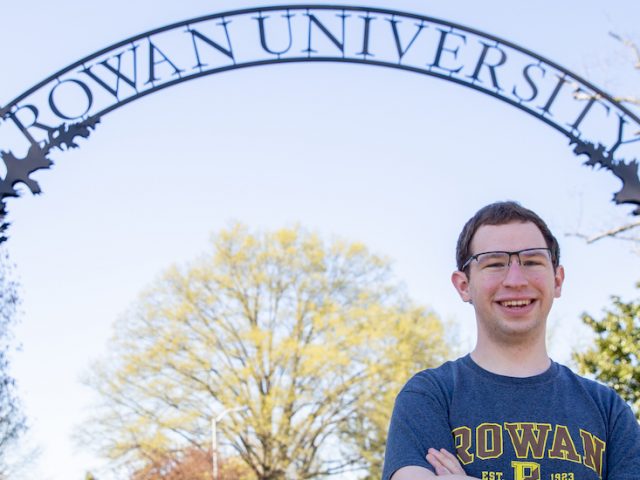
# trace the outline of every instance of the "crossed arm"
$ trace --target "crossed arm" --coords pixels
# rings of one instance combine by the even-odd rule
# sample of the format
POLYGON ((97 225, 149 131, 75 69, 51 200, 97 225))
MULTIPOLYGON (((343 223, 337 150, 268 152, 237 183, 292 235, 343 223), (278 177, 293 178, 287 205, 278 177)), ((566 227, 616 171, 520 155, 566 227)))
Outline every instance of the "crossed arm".
POLYGON ((429 480, 433 477, 438 476, 447 476, 447 480, 471 480, 475 477, 470 477, 466 475, 460 463, 456 457, 445 449, 437 450, 431 447, 426 456, 427 460, 435 468, 436 474, 425 468, 417 466, 409 466, 401 468, 391 477, 391 480, 429 480))

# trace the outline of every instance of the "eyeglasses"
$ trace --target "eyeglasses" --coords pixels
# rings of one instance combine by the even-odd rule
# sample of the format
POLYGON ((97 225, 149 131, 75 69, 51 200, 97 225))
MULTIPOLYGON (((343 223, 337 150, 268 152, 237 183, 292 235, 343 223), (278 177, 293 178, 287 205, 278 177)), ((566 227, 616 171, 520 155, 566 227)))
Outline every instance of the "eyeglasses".
POLYGON ((508 270, 511 263, 512 256, 517 256, 519 265, 526 272, 532 273, 545 270, 552 266, 551 250, 548 248, 530 248, 517 251, 498 251, 484 252, 473 255, 464 263, 461 269, 463 271, 475 260, 481 272, 500 274, 505 274, 508 270))

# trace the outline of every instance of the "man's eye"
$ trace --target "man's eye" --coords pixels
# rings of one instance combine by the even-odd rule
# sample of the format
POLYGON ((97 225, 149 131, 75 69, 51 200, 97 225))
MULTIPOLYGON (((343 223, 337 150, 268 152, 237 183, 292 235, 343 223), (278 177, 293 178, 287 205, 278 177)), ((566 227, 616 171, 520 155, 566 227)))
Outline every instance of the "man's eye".
POLYGON ((501 269, 505 268, 507 264, 503 261, 495 261, 495 260, 486 263, 483 268, 488 269, 501 269))
POLYGON ((536 259, 528 259, 523 261, 523 266, 530 267, 540 266, 544 265, 544 262, 542 260, 536 259))
POLYGON ((546 266, 549 262, 548 257, 539 255, 534 255, 527 257, 521 258, 522 265, 526 267, 531 267, 546 266))

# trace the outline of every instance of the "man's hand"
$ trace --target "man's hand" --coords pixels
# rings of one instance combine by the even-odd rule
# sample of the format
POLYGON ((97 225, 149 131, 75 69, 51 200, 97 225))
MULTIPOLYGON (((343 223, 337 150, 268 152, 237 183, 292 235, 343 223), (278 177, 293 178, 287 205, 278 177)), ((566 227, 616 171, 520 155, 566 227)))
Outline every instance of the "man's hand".
POLYGON ((430 448, 426 456, 427 461, 437 470, 435 474, 426 468, 417 466, 410 466, 404 467, 395 472, 390 480, 427 480, 437 476, 448 476, 447 480, 479 480, 474 477, 470 477, 466 475, 460 463, 456 457, 445 449, 438 450, 430 448))
POLYGON ((465 472, 456 456, 455 456, 448 451, 444 449, 437 450, 433 448, 430 448, 427 453, 426 457, 430 464, 434 467, 437 476, 452 475, 465 475, 465 472))

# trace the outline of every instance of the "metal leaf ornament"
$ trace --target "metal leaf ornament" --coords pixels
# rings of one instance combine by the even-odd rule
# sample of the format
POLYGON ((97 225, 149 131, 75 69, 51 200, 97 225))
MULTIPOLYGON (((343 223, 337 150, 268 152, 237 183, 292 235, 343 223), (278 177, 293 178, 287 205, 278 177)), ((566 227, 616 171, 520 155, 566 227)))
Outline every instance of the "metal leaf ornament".
POLYGON ((6 166, 6 175, 0 182, 0 223, 0 244, 8 239, 4 233, 10 223, 4 222, 6 215, 6 199, 20 196, 15 186, 20 183, 26 185, 33 194, 41 194, 41 189, 37 181, 29 177, 36 171, 50 168, 53 164, 48 155, 52 149, 66 150, 79 147, 75 140, 79 137, 86 139, 100 122, 100 118, 89 118, 81 122, 70 124, 63 124, 49 133, 48 138, 42 145, 36 143, 32 144, 24 158, 18 158, 10 151, 0 151, 0 157, 6 166))

